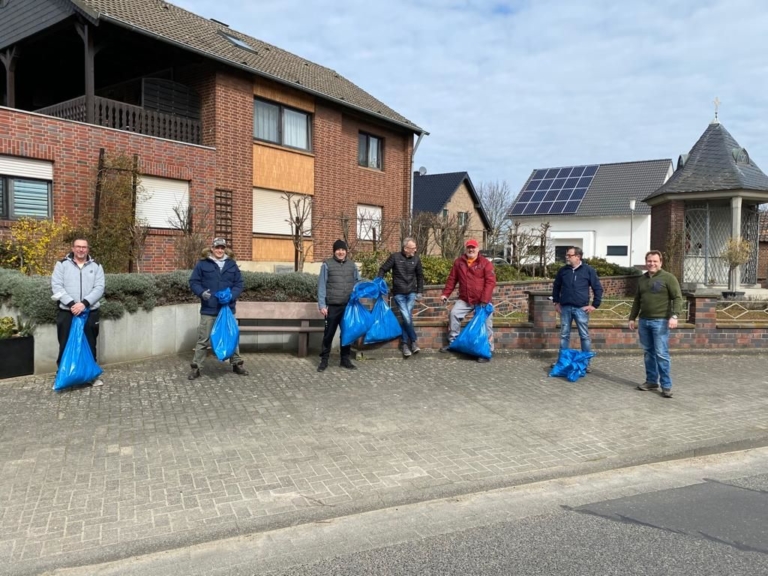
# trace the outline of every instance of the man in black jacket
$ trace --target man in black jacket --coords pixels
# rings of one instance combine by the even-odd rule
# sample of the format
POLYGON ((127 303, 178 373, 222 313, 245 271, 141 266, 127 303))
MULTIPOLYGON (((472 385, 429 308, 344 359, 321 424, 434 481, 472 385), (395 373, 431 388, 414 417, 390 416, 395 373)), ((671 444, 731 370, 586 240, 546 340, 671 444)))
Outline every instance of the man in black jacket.
POLYGON ((559 270, 554 281, 552 296, 553 303, 561 318, 560 346, 561 350, 570 348, 571 325, 575 320, 581 343, 581 352, 591 352, 591 342, 588 329, 588 322, 589 314, 600 306, 603 290, 599 279, 595 270, 587 264, 582 262, 583 252, 580 247, 569 247, 566 251, 566 258, 567 264, 559 270), (590 305, 590 287, 592 291, 593 297, 590 305))
POLYGON ((416 300, 421 300, 424 283, 424 278, 422 266, 420 259, 416 254, 417 246, 415 240, 409 237, 404 240, 402 251, 393 253, 389 257, 379 269, 378 276, 383 278, 387 272, 392 271, 393 288, 392 292, 402 318, 403 329, 401 346, 403 357, 407 358, 420 351, 417 341, 417 336, 413 324, 412 312, 416 300))

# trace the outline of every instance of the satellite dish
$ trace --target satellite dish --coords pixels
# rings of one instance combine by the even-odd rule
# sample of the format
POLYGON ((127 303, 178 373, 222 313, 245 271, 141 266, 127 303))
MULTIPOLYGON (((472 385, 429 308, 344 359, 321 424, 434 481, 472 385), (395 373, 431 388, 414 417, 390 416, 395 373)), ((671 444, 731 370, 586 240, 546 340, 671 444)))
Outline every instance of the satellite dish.
POLYGON ((423 166, 421 166, 418 171, 421 177, 427 174, 427 168, 423 166))

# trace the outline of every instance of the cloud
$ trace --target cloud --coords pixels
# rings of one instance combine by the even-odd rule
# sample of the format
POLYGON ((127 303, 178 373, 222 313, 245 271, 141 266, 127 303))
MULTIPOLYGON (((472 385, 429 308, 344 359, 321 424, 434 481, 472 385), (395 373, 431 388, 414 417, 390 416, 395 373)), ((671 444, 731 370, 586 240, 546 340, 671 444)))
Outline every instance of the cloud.
POLYGON ((431 133, 422 141, 415 162, 433 173, 467 170, 476 185, 483 181, 506 181, 517 191, 533 168, 554 166, 676 157, 690 149, 714 116, 713 97, 721 99, 720 120, 756 162, 768 171, 766 98, 768 38, 768 12, 758 0, 649 0, 627 4, 605 0, 489 0, 390 0, 387 4, 334 0, 241 3, 233 0, 172 0, 177 4, 200 15, 228 22, 233 28, 333 69, 431 133))

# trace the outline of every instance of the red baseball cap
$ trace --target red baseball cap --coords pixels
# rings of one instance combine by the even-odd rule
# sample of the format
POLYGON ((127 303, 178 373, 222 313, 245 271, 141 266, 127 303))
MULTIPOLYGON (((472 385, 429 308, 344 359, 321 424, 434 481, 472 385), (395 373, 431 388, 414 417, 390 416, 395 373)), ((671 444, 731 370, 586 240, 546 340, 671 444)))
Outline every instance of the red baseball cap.
POLYGON ((466 241, 465 246, 466 247, 473 247, 477 248, 478 246, 478 242, 474 239, 470 239, 466 241))

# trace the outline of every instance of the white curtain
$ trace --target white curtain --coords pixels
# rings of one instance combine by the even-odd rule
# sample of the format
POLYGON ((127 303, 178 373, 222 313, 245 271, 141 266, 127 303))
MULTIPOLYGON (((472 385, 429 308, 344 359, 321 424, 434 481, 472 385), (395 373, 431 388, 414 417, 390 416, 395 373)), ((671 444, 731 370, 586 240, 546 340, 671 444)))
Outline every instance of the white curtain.
POLYGON ((368 166, 372 168, 381 168, 380 155, 380 142, 378 138, 371 136, 369 138, 368 162, 368 166))
POLYGON ((303 113, 287 109, 284 109, 283 114, 284 123, 283 128, 283 145, 308 150, 309 146, 308 128, 307 115, 303 113))
POLYGON ((277 143, 279 143, 278 129, 279 123, 279 107, 268 103, 256 100, 254 114, 254 136, 257 138, 277 143))

